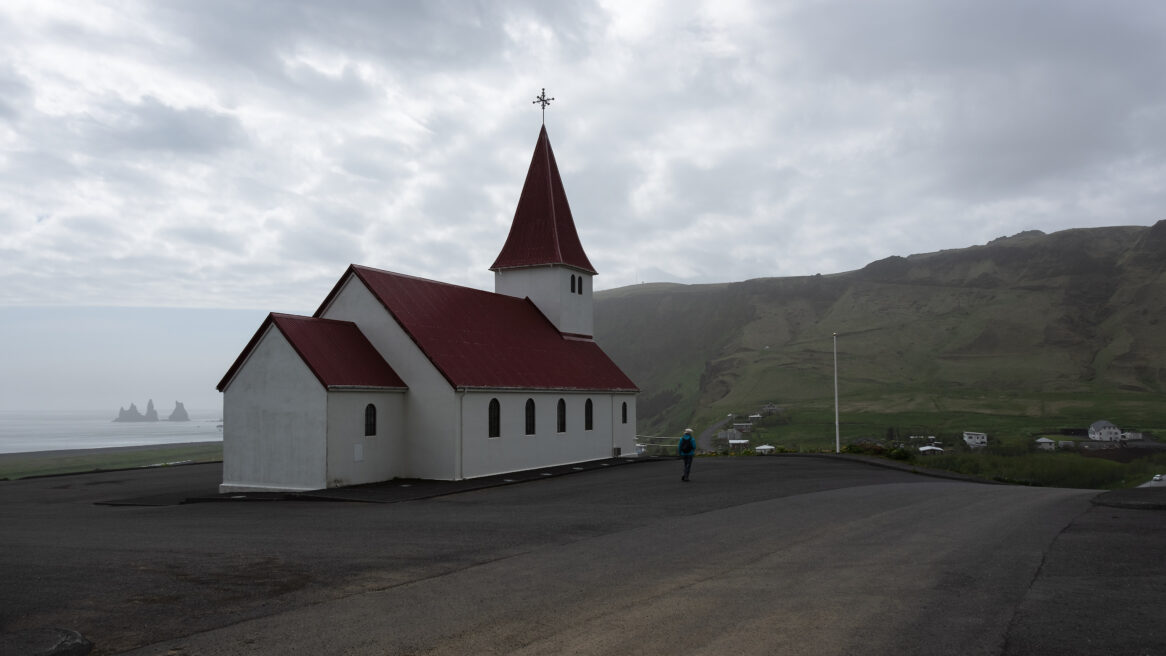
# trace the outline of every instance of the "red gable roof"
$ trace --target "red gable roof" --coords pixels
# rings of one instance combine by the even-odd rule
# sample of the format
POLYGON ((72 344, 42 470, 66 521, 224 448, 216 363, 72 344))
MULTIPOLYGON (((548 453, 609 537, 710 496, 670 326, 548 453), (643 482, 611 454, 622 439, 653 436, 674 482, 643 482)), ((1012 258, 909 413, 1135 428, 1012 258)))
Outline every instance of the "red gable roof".
POLYGON ((507 239, 491 270, 555 264, 563 264, 592 274, 596 273, 581 246, 546 131, 544 125, 540 133, 507 239))
POLYGON ((216 388, 222 392, 272 323, 285 336, 296 352, 324 387, 362 387, 406 389, 406 385, 385 361, 353 322, 270 313, 263 323, 216 388))
POLYGON ((316 312, 317 317, 322 314, 350 276, 355 276, 370 290, 451 385, 456 388, 542 389, 613 391, 637 392, 636 386, 593 341, 563 335, 529 300, 353 265, 348 270, 316 312))

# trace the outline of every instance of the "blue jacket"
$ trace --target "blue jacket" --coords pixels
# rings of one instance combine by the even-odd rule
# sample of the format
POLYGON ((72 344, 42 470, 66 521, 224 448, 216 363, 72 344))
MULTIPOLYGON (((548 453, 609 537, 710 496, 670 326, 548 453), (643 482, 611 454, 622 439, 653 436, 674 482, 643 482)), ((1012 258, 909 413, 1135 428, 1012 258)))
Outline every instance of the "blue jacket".
POLYGON ((691 434, 686 433, 680 440, 678 443, 678 454, 682 456, 689 455, 689 456, 694 455, 696 448, 695 441, 691 434), (686 439, 691 445, 691 451, 685 454, 685 443, 686 439))

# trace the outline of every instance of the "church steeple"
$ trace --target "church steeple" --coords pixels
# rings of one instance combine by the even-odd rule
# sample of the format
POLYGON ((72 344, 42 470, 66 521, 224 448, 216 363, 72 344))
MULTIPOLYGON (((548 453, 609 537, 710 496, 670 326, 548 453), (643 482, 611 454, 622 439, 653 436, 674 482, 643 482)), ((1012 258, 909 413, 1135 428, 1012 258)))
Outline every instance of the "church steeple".
POLYGON ((520 267, 555 265, 564 265, 592 275, 596 274, 580 243, 554 156, 544 124, 541 129, 507 239, 499 255, 490 269, 494 271, 520 267))
POLYGON ((581 245, 544 124, 540 132, 506 242, 491 268, 495 273, 495 292, 521 298, 529 298, 562 333, 591 337, 593 331, 592 292, 591 279, 596 273, 581 245))

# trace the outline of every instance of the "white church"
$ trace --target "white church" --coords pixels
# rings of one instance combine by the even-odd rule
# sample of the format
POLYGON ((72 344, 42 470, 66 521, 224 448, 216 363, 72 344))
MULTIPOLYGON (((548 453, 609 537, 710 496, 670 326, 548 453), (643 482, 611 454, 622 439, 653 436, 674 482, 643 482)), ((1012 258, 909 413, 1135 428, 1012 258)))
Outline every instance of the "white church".
POLYGON ((456 480, 634 453, 637 387, 593 341, 593 268, 580 243, 545 127, 541 129, 507 240, 491 269, 496 277, 494 293, 357 265, 349 266, 312 317, 270 313, 217 386, 223 394, 223 491, 301 491, 410 478, 456 480))

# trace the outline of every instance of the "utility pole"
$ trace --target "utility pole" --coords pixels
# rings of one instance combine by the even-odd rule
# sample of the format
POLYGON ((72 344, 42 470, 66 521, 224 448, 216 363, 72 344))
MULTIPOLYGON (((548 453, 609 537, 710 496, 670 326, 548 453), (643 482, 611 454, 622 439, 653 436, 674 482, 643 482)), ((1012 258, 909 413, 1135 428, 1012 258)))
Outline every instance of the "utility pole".
POLYGON ((840 435, 838 389, 837 347, 837 334, 836 331, 833 335, 834 378, 834 387, 836 442, 836 454, 840 452, 840 435))

